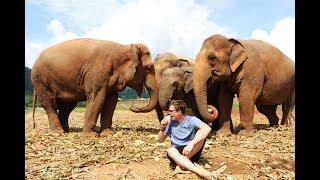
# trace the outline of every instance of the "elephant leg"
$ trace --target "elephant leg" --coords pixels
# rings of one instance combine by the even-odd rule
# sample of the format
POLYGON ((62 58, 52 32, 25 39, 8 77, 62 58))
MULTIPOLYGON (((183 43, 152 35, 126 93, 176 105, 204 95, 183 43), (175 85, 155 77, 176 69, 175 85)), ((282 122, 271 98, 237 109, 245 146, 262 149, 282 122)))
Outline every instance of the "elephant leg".
POLYGON ((83 128, 83 133, 88 136, 98 137, 98 133, 95 132, 94 129, 96 125, 98 117, 101 111, 103 105, 106 98, 106 88, 101 88, 98 92, 90 94, 86 104, 85 120, 83 128))
POLYGON ((72 111, 77 105, 76 101, 75 103, 59 103, 58 106, 58 116, 63 129, 65 132, 69 132, 69 128, 68 121, 69 116, 72 111))
POLYGON ((278 125, 279 118, 278 117, 276 113, 277 105, 257 105, 257 110, 261 113, 265 115, 268 119, 271 127, 272 126, 278 125))
POLYGON ((112 120, 113 116, 116 106, 118 99, 118 92, 117 93, 116 91, 111 93, 105 98, 109 101, 107 102, 105 102, 101 111, 100 124, 101 122, 100 131, 100 136, 107 136, 109 133, 111 129, 112 124, 112 120))
POLYGON ((52 132, 60 133, 64 133, 64 131, 62 127, 59 119, 57 113, 57 109, 56 105, 52 102, 47 102, 47 101, 43 103, 42 104, 43 108, 45 109, 49 120, 49 127, 52 132))
POLYGON ((282 110, 283 114, 282 116, 281 125, 290 125, 291 123, 291 118, 293 118, 292 116, 292 112, 294 104, 294 101, 293 92, 287 99, 283 104, 282 102, 282 110))
POLYGON ((218 98, 219 103, 219 107, 220 113, 219 111, 220 117, 221 127, 217 132, 218 135, 227 136, 232 134, 231 131, 232 129, 233 131, 233 126, 231 118, 231 114, 233 101, 233 94, 228 90, 226 86, 221 86, 221 89, 219 93, 219 100, 218 98))
POLYGON ((244 87, 240 88, 239 93, 239 97, 240 113, 240 117, 241 127, 244 129, 239 132, 239 135, 247 136, 248 137, 253 136, 254 133, 253 128, 254 105, 258 92, 258 90, 253 88, 252 86, 246 86, 248 87, 244 87))
POLYGON ((164 117, 164 115, 159 103, 157 103, 157 106, 156 104, 155 108, 159 122, 161 122, 161 121, 164 117))

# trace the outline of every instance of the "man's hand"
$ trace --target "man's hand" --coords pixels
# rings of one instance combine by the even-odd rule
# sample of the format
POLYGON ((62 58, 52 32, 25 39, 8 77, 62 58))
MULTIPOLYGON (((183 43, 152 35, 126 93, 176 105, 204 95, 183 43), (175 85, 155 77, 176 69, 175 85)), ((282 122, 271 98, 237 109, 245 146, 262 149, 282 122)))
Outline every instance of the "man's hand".
POLYGON ((164 142, 167 137, 168 136, 164 134, 165 129, 169 123, 171 119, 171 117, 170 116, 166 116, 160 123, 160 130, 158 134, 158 142, 160 143, 164 142))
POLYGON ((164 130, 169 123, 171 118, 170 116, 166 116, 161 122, 160 125, 160 129, 164 130))
POLYGON ((187 156, 189 153, 190 155, 190 153, 194 147, 194 144, 193 143, 189 143, 186 147, 185 146, 182 152, 183 155, 187 156))

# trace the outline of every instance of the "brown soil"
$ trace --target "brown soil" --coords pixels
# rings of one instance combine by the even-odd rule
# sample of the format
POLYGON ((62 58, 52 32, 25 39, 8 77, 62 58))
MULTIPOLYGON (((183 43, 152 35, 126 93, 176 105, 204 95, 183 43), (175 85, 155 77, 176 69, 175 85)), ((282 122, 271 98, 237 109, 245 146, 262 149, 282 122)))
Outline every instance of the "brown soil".
MULTIPOLYGON (((50 132, 48 128, 48 120, 44 110, 40 107, 36 111, 36 129, 32 129, 32 111, 26 111, 25 120, 25 163, 26 179, 125 179, 201 179, 195 174, 187 171, 175 172, 169 168, 169 161, 166 157, 165 150, 170 147, 169 139, 162 143, 157 143, 158 122, 155 111, 139 114, 126 110, 130 103, 122 102, 117 105, 113 120, 112 132, 108 137, 90 138, 83 137, 81 132, 83 123, 84 112, 72 112, 69 118, 71 132, 63 134, 55 134, 50 132)), ((228 138, 217 137, 214 132, 210 134, 198 164, 211 171, 215 171, 225 165, 227 169, 219 174, 219 179, 295 179, 295 140, 294 123, 289 127, 285 126, 269 127, 266 117, 255 110, 254 122, 256 131, 253 137, 247 138, 234 134, 228 138)), ((235 129, 239 124, 239 111, 235 108, 232 113, 232 117, 235 129)), ((281 110, 277 113, 281 118, 281 110)))

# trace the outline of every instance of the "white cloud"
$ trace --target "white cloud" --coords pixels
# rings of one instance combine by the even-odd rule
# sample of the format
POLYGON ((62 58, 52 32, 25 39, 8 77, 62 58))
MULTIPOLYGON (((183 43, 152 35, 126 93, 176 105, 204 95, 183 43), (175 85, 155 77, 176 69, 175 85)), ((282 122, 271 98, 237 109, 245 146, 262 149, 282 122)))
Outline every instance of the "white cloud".
MULTIPOLYGON (((171 52, 178 56, 195 57, 201 46, 203 41, 209 36, 218 33, 227 36, 233 36, 232 30, 222 26, 208 19, 209 14, 214 10, 207 8, 206 4, 197 4, 192 0, 168 0, 156 1, 144 0, 124 1, 120 2, 115 0, 99 0, 83 1, 73 0, 69 1, 61 0, 28 0, 27 3, 36 4, 42 8, 44 8, 54 16, 48 24, 47 30, 52 35, 47 41, 42 44, 38 44, 38 49, 31 52, 37 53, 39 49, 43 49, 56 43, 69 39, 80 37, 87 37, 110 40, 125 44, 134 43, 143 43, 147 45, 150 50, 153 57, 158 53, 171 52)), ((26 49, 35 49, 29 44, 33 44, 37 41, 32 39, 26 43, 26 49)), ((26 62, 31 65, 34 61, 33 55, 28 57, 26 53, 26 62)), ((232 1, 228 1, 228 5, 232 1)))
POLYGON ((26 67, 32 68, 34 63, 34 62, 43 48, 41 44, 27 41, 25 43, 25 66, 28 66, 26 67))
POLYGON ((62 24, 57 20, 52 20, 47 27, 47 30, 53 34, 52 38, 51 39, 51 44, 54 44, 68 40, 78 38, 79 36, 74 33, 70 32, 66 32, 62 24))
POLYGON ((88 37, 92 37, 106 39, 116 41, 122 43, 128 43, 141 42, 146 44, 153 53, 161 53, 167 51, 180 55, 194 57, 200 48, 202 43, 205 38, 215 33, 228 34, 228 30, 208 20, 208 11, 205 7, 197 5, 191 0, 179 0, 175 1, 167 0, 159 2, 154 1, 138 0, 137 2, 124 4, 109 21, 104 24, 89 31, 83 36, 88 37))
POLYGON ((295 61, 295 19, 291 17, 289 17, 281 20, 280 20, 270 32, 270 33, 264 30, 254 30, 251 35, 251 38, 256 39, 264 40, 265 41, 272 44, 278 48, 285 54, 289 57, 294 61, 295 61))
POLYGON ((53 20, 48 24, 47 29, 52 35, 49 41, 47 42, 41 43, 30 40, 26 40, 25 47, 25 65, 30 68, 32 68, 35 61, 41 52, 43 50, 48 47, 58 43, 61 42, 80 37, 74 33, 70 32, 66 32, 65 29, 61 23, 57 20, 53 20))

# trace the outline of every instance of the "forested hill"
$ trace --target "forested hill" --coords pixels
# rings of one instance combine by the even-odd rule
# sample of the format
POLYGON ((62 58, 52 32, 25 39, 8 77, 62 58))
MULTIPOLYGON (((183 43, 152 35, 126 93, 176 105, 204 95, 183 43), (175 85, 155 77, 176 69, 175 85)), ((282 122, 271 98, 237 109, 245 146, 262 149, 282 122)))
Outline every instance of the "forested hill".
POLYGON ((33 89, 33 88, 30 77, 31 71, 31 69, 27 67, 25 67, 25 95, 31 95, 32 97, 33 89))
MULTIPOLYGON (((28 96, 32 96, 33 90, 33 88, 30 77, 31 71, 31 69, 27 67, 25 67, 25 95, 28 96)), ((138 97, 138 96, 135 90, 131 89, 133 88, 125 87, 127 88, 123 91, 119 93, 119 98, 126 100, 127 99, 137 99, 138 97)), ((150 97, 148 93, 145 90, 142 95, 143 98, 148 98, 150 97)))

